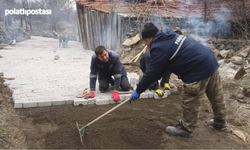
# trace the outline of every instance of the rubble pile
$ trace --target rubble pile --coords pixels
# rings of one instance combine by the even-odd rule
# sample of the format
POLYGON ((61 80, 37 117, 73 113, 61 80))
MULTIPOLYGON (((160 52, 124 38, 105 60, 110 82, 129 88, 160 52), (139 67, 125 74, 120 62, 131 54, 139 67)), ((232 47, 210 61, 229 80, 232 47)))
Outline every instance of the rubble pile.
POLYGON ((248 41, 240 40, 229 40, 217 39, 219 40, 214 39, 214 40, 209 41, 208 47, 213 51, 215 55, 219 60, 224 59, 225 59, 227 63, 231 62, 236 65, 247 65, 250 61, 250 57, 249 52, 250 54, 250 48, 249 43, 246 42, 248 41))

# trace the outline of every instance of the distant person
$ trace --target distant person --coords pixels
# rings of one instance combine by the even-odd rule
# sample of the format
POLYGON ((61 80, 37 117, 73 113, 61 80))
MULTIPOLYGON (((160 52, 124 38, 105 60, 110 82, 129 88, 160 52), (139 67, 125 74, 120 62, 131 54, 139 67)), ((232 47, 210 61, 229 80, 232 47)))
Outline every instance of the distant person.
POLYGON ((59 37, 59 47, 63 46, 61 47, 66 48, 68 47, 68 37, 66 36, 61 36, 63 37, 59 37))
POLYGON ((176 126, 169 126, 165 129, 167 133, 173 135, 187 137, 192 137, 192 132, 195 128, 197 121, 203 95, 206 94, 212 106, 213 112, 213 119, 210 120, 210 125, 215 128, 219 129, 223 129, 227 127, 227 115, 220 75, 218 70, 219 66, 217 61, 213 53, 210 49, 193 39, 174 33, 171 29, 160 30, 152 23, 147 23, 142 31, 142 38, 146 44, 150 49, 151 60, 147 66, 147 70, 138 84, 136 90, 131 94, 130 101, 134 101, 139 98, 141 93, 145 91, 149 86, 160 78, 167 70, 177 75, 184 83, 184 91, 182 97, 183 119, 180 120, 176 126))
POLYGON ((117 53, 113 51, 108 51, 105 47, 100 45, 100 46, 96 47, 95 52, 95 53, 92 57, 90 69, 90 86, 91 92, 85 96, 86 99, 95 97, 96 84, 97 74, 98 76, 99 86, 99 90, 104 93, 104 92, 108 91, 109 87, 109 84, 114 85, 114 89, 113 93, 111 97, 112 97, 114 101, 119 101, 120 99, 119 93, 118 92, 120 88, 123 91, 129 91, 130 89, 130 85, 127 77, 127 73, 123 65, 120 61, 119 57, 117 53))

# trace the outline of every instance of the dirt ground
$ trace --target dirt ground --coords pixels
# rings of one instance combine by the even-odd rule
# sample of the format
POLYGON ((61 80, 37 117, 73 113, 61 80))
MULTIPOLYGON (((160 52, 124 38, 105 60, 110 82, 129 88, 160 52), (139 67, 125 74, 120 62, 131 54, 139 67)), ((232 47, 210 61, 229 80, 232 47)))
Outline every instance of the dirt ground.
MULTIPOLYGON (((166 126, 171 125, 175 125, 182 115, 180 91, 177 95, 172 95, 165 99, 156 100, 154 99, 140 99, 134 102, 125 104, 89 127, 86 131, 84 137, 84 147, 81 143, 76 125, 76 121, 83 126, 101 115, 115 106, 116 104, 110 105, 98 106, 94 105, 90 106, 80 106, 76 107, 71 105, 24 109, 14 109, 12 100, 11 92, 8 87, 3 85, 3 81, 0 77, 0 149, 4 148, 9 149, 89 149, 233 149, 246 149, 250 148, 249 139, 248 137, 245 142, 231 132, 236 130, 248 135, 250 134, 250 123, 249 119, 250 109, 250 98, 244 97, 239 101, 238 97, 242 90, 243 83, 250 83, 250 76, 243 80, 237 81, 229 80, 226 78, 222 79, 224 90, 224 94, 229 116, 228 120, 229 126, 226 131, 220 131, 209 127, 208 122, 213 117, 211 107, 205 96, 203 100, 197 127, 193 134, 193 138, 186 138, 171 136, 165 133, 166 126)), ((125 66, 128 72, 135 71, 139 72, 139 63, 125 66)), ((176 81, 172 78, 172 82, 178 86, 181 91, 181 84, 176 81)), ((137 53, 133 50, 133 55, 130 55, 130 59, 137 53)), ((227 76, 224 72, 220 76, 227 76)), ((141 45, 136 49, 141 50, 141 45)), ((123 57, 127 57, 127 52, 123 57)))
MULTIPOLYGON (((5 124, 2 128, 4 135, 1 139, 4 139, 3 148, 54 149, 64 148, 65 149, 81 148, 92 149, 171 149, 210 149, 214 148, 219 149, 232 148, 239 149, 243 148, 245 149, 250 148, 249 142, 244 142, 240 139, 232 134, 230 130, 224 131, 216 130, 208 126, 208 122, 212 115, 212 111, 207 99, 204 98, 197 128, 193 134, 194 138, 186 138, 171 136, 164 132, 166 126, 171 125, 175 125, 181 117, 181 101, 179 95, 172 95, 165 99, 158 100, 152 99, 141 99, 130 104, 128 103, 122 106, 107 116, 95 123, 87 129, 84 138, 85 147, 81 145, 78 132, 76 126, 76 122, 83 125, 88 123, 116 105, 94 106, 82 106, 76 107, 68 105, 64 106, 37 108, 25 109, 14 109, 10 100, 10 91, 5 90, 8 92, 2 93, 2 97, 1 110, 5 110, 1 115, 1 123, 5 124)), ((225 94, 229 116, 229 124, 236 126, 240 129, 248 133, 249 121, 240 117, 235 108, 242 105, 235 100, 232 91, 236 91, 237 87, 231 84, 224 84, 225 94)), ((241 111, 249 109, 249 107, 243 107, 241 111)))

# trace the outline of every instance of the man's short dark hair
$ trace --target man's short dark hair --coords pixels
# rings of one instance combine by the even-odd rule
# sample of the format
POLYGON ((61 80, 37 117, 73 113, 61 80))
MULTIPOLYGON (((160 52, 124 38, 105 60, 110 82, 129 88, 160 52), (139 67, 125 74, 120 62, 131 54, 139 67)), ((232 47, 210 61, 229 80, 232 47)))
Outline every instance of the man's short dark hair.
POLYGON ((148 38, 154 37, 157 33, 159 30, 154 24, 150 22, 150 23, 145 24, 143 29, 141 35, 143 39, 148 38))
POLYGON ((103 52, 104 51, 106 50, 107 52, 107 50, 104 46, 100 45, 96 47, 95 52, 96 56, 101 55, 103 52))

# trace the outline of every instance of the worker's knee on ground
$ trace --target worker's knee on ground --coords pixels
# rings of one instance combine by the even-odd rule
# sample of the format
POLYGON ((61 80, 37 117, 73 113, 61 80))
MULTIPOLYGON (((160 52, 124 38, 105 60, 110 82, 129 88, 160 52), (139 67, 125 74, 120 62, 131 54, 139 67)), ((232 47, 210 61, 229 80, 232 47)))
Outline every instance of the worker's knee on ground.
POLYGON ((126 85, 121 85, 121 90, 124 91, 129 91, 130 89, 130 85, 128 84, 126 85))
POLYGON ((107 91, 109 87, 108 83, 106 86, 105 84, 103 85, 100 84, 99 86, 99 90, 103 93, 107 92, 107 91))

